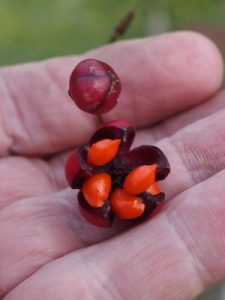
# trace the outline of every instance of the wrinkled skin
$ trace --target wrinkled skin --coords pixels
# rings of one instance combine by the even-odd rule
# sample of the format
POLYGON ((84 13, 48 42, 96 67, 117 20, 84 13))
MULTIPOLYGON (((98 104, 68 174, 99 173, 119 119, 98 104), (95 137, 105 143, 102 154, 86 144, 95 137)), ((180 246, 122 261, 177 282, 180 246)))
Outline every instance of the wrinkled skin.
POLYGON ((181 32, 150 38, 116 43, 77 57, 55 59, 37 63, 0 69, 0 153, 1 157, 0 164, 0 298, 7 300, 20 300, 131 299, 192 299, 207 288, 225 278, 225 196, 224 192, 225 172, 225 92, 217 92, 221 84, 223 70, 221 57, 214 45, 208 40, 200 35, 189 32, 181 32), (67 187, 64 177, 64 165, 69 150, 88 141, 90 136, 101 122, 96 116, 86 114, 78 110, 66 95, 69 75, 75 64, 88 56, 107 61, 118 73, 122 82, 122 92, 118 106, 111 112, 104 116, 104 120, 124 119, 139 128, 135 144, 154 144, 163 150, 171 163, 171 173, 162 184, 162 190, 166 192, 168 202, 162 212, 150 221, 128 230, 118 223, 110 229, 101 229, 88 224, 79 214, 73 190, 67 187))

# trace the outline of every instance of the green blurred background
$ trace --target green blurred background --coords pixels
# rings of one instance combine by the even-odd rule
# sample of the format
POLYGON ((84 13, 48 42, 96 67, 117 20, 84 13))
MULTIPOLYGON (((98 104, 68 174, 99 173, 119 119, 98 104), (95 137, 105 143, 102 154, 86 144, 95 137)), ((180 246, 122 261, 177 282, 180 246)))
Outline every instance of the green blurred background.
MULTIPOLYGON (((5 65, 43 59, 54 56, 58 56, 79 53, 102 45, 108 41, 115 26, 122 17, 130 10, 135 10, 135 17, 131 25, 123 38, 128 38, 143 37, 173 30, 189 29, 201 32, 213 39, 225 57, 225 0, 145 0, 139 1, 135 0, 115 0, 111 1, 103 0, 17 0, 0 0, 0 65, 5 65)), ((225 299, 224 287, 220 286, 219 288, 213 289, 206 294, 200 299, 225 299)))
POLYGON ((20 62, 43 59, 48 57, 62 55, 77 53, 99 46, 107 42, 115 25, 130 9, 134 9, 136 13, 135 19, 124 37, 125 38, 141 37, 155 34, 167 31, 181 29, 191 29, 203 32, 215 40, 222 52, 225 52, 225 0, 188 0, 184 1, 180 0, 145 0, 139 1, 135 0, 116 0, 112 1, 102 0, 17 0, 0 0, 0 65, 12 64, 20 62))

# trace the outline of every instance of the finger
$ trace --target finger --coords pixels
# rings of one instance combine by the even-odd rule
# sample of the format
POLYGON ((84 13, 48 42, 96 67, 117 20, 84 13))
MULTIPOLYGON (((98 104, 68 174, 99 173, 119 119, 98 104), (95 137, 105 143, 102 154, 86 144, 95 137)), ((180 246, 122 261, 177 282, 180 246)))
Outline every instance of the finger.
POLYGON ((171 136, 178 131, 186 126, 199 120, 207 117, 225 108, 225 91, 221 91, 207 101, 197 106, 180 113, 165 120, 155 125, 150 128, 143 129, 139 131, 137 138, 136 143, 139 144, 145 139, 146 135, 148 135, 148 143, 155 143, 160 140, 171 136))
MULTIPOLYGON (((222 110, 206 118, 197 121, 177 132, 169 138, 163 139, 159 141, 158 146, 163 149, 171 164, 171 173, 166 180, 161 183, 162 190, 167 191, 167 199, 171 198, 194 185, 212 176, 225 168, 225 136, 224 125, 225 109, 222 110)), ((148 145, 147 135, 146 137, 146 141, 148 145)))
MULTIPOLYGON (((171 136, 160 141, 156 144, 165 152, 170 162, 172 171, 166 182, 161 183, 162 189, 166 192, 168 200, 198 182, 211 176, 225 167, 224 154, 224 138, 223 134, 225 110, 224 109, 220 112, 215 113, 207 118, 204 118, 195 123, 185 127, 171 136)), ((0 184, 0 188, 1 206, 7 205, 15 201, 17 201, 26 197, 43 195, 61 190, 68 186, 65 179, 64 170, 65 162, 68 154, 62 154, 51 159, 48 164, 44 161, 34 159, 30 161, 24 158, 8 158, 0 160, 0 173, 2 180, 0 184), (23 173, 21 175, 21 169, 23 169, 23 173)), ((145 144, 152 144, 155 129, 139 130, 135 146, 145 144)), ((204 109, 204 115, 216 107, 222 108, 224 101, 214 101, 224 99, 219 96, 204 106, 208 106, 208 110, 204 109), (213 104, 212 109, 208 104, 213 104)), ((186 122, 189 116, 194 118, 202 114, 201 108, 195 108, 200 111, 187 112, 178 119, 181 123, 186 122)), ((173 120, 167 124, 167 132, 175 130, 176 126, 173 120)))
MULTIPOLYGON (((119 224, 109 230, 103 230, 93 226, 83 219, 79 211, 75 192, 67 190, 66 194, 60 193, 53 196, 20 201, 2 210, 0 217, 0 227, 3 232, 1 245, 5 247, 1 250, 3 263, 0 272, 2 272, 2 279, 11 269, 11 273, 15 271, 14 260, 21 263, 22 277, 17 267, 16 274, 12 273, 9 278, 14 278, 14 282, 20 282, 25 276, 29 276, 34 270, 46 263, 46 251, 51 253, 48 257, 49 261, 73 250, 103 241, 122 230, 119 224), (22 234, 27 242, 14 253, 10 253, 9 249, 12 248, 11 241, 17 239, 22 234), (30 253, 40 253, 39 259, 35 268, 30 268, 30 253), (36 236, 36 234, 30 242, 30 231, 34 230, 40 222, 44 226, 40 229, 41 235, 36 236), (20 217, 18 205, 23 208, 27 204, 27 218, 22 215, 22 225, 18 219, 20 217), (12 212, 17 211, 17 219, 13 216, 13 221, 8 228, 12 212), (5 236, 9 236, 10 240, 5 240, 5 236), (21 257, 26 257, 26 259, 21 260, 21 257), (28 211, 31 205, 32 210, 28 211), (69 208, 64 210, 64 206, 69 208), (60 234, 64 232, 63 236, 60 234)), ((167 196, 167 200, 179 194, 223 169, 225 166, 225 134, 223 122, 225 115, 225 110, 221 111, 184 128, 171 137, 162 141, 158 144, 167 155, 171 165, 171 173, 165 181, 161 183, 161 187, 167 196)), ((6 277, 6 281, 2 283, 6 290, 12 287, 6 277)), ((20 242, 18 242, 16 247, 20 247, 20 242)))
POLYGON ((203 101, 216 91, 222 80, 222 64, 221 57, 214 45, 207 39, 200 35, 188 32, 163 35, 158 37, 141 40, 126 41, 103 47, 80 57, 50 60, 45 62, 1 69, 1 112, 0 112, 2 127, 0 131, 2 141, 0 154, 5 155, 10 152, 29 155, 54 153, 80 144, 85 143, 98 124, 96 117, 84 113, 78 110, 66 96, 68 78, 72 68, 80 60, 90 56, 102 59, 112 64, 121 78, 123 89, 120 102, 114 112, 105 118, 117 118, 126 119, 136 126, 151 124, 179 111, 203 101))
POLYGON ((62 149, 66 149, 78 144, 83 144, 96 126, 98 126, 99 122, 96 116, 86 114, 77 109, 74 104, 69 98, 67 94, 67 82, 71 71, 81 58, 79 57, 49 60, 42 62, 9 67, 1 69, 0 75, 1 94, 1 107, 0 116, 2 125, 1 132, 3 142, 0 149, 0 156, 12 153, 30 155, 55 153, 62 149))
MULTIPOLYGON (((210 41, 203 36, 192 32, 177 32, 179 33, 161 35, 160 37, 153 37, 149 46, 142 49, 142 45, 140 40, 136 40, 136 47, 133 51, 143 51, 140 56, 137 53, 135 59, 129 59, 129 64, 125 65, 120 71, 120 75, 123 80, 123 92, 120 104, 112 112, 106 115, 105 120, 112 119, 124 119, 129 121, 137 126, 143 126, 157 122, 184 109, 188 108, 205 100, 214 93, 221 83, 223 71, 221 58, 219 58, 217 50, 210 41), (131 72, 134 81, 130 81, 128 75, 131 72), (211 66, 213 66, 215 72, 212 72, 211 66)), ((115 65, 119 65, 127 59, 128 55, 126 45, 124 45, 122 55, 115 55, 110 58, 109 62, 115 65)), ((108 53, 112 52, 110 48, 106 49, 99 53, 99 57, 107 58, 108 53)), ((113 52, 117 54, 117 49, 113 52)))
POLYGON ((28 197, 41 196, 52 194, 60 189, 57 177, 54 171, 56 164, 52 163, 51 169, 46 161, 36 158, 30 159, 23 157, 11 156, 0 159, 0 209, 14 202, 28 197))
POLYGON ((67 300, 78 298, 81 294, 84 299, 100 299, 141 299, 165 299, 169 300, 188 299, 193 299, 207 287, 217 283, 225 278, 225 244, 224 237, 225 219, 224 188, 225 172, 223 171, 215 176, 185 192, 172 201, 163 213, 152 221, 141 225, 109 241, 70 254, 47 265, 17 287, 7 296, 4 300, 24 299, 44 299, 64 299, 66 294, 67 300), (74 282, 80 283, 75 285, 74 282))

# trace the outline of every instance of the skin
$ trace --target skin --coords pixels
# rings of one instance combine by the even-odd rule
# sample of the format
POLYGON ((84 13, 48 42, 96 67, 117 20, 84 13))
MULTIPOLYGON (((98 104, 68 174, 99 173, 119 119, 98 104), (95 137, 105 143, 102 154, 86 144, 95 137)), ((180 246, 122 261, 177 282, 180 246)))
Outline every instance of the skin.
POLYGON ((190 32, 180 32, 150 38, 119 42, 90 52, 81 56, 53 59, 41 62, 2 68, 0 72, 0 156, 0 279, 0 298, 6 300, 115 299, 119 300, 152 299, 192 299, 209 287, 225 279, 225 197, 224 193, 225 171, 225 93, 217 90, 221 87, 223 72, 222 58, 213 43, 201 35, 190 32), (103 116, 104 121, 115 119, 125 119, 138 128, 135 145, 154 143, 166 153, 171 165, 171 173, 161 185, 161 189, 166 192, 168 202, 164 210, 152 220, 133 228, 126 228, 118 222, 112 229, 101 229, 88 224, 80 215, 77 208, 75 191, 68 188, 64 178, 64 164, 70 150, 78 145, 87 143, 91 134, 103 119, 81 112, 66 95, 69 75, 73 68, 81 59, 93 57, 110 63, 120 76, 123 86, 119 104, 113 111, 103 116))

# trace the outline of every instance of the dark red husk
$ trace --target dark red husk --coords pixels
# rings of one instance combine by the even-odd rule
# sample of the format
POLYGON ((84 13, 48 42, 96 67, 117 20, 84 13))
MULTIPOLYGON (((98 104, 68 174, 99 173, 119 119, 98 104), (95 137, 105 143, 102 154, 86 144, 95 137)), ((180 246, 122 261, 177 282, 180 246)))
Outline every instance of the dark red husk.
POLYGON ((75 151, 71 153, 67 161, 65 168, 65 172, 66 178, 72 189, 80 189, 83 183, 86 178, 93 174, 93 167, 87 163, 87 150, 83 147, 78 147, 75 151))
POLYGON ((162 151, 157 147, 144 145, 145 146, 140 146, 132 150, 127 154, 124 157, 124 159, 131 170, 141 165, 148 164, 157 164, 156 179, 157 180, 162 180, 167 176, 170 171, 170 168, 169 163, 166 157, 162 151))
POLYGON ((121 91, 121 84, 118 76, 114 70, 107 64, 103 62, 93 59, 88 59, 81 62, 76 66, 71 75, 69 83, 69 93, 70 97, 74 100, 77 106, 82 110, 89 113, 96 114, 101 114, 105 113, 109 111, 116 105, 119 95, 121 91))
POLYGON ((97 130, 92 136, 90 141, 90 145, 104 139, 120 139, 121 141, 119 153, 120 154, 127 152, 130 148, 133 142, 135 135, 135 129, 126 122, 122 121, 113 121, 111 122, 106 123, 97 130))
POLYGON ((98 208, 94 208, 89 205, 85 199, 81 190, 78 194, 78 201, 80 210, 83 216, 92 224, 101 227, 111 227, 115 217, 112 212, 109 201, 105 201, 102 207, 98 208))

